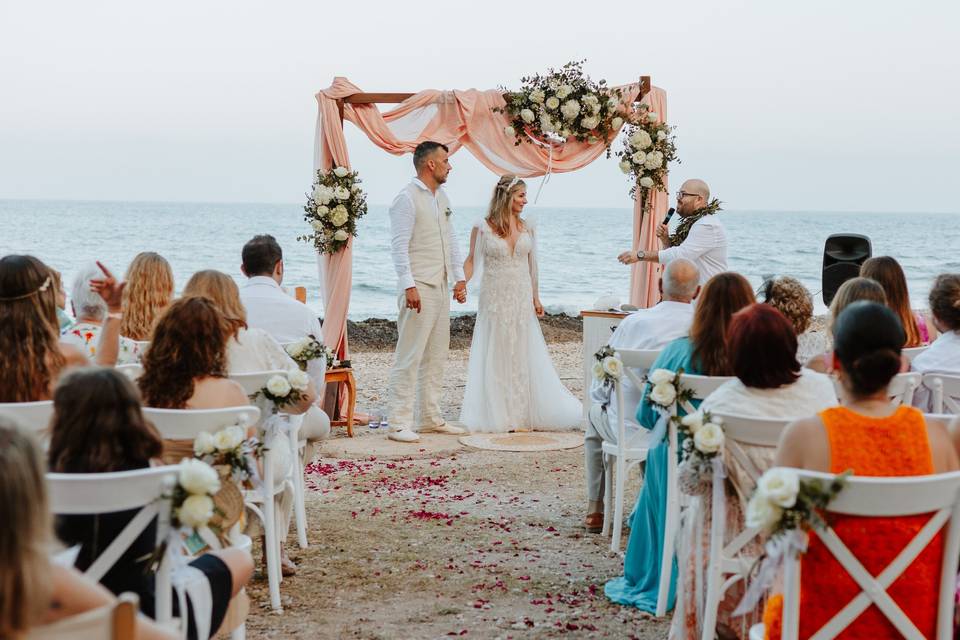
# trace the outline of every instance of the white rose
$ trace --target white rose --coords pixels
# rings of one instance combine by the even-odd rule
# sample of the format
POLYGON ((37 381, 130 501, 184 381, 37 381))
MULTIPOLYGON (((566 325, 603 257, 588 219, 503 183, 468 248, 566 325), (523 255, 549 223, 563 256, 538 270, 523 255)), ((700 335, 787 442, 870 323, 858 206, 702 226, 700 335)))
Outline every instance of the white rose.
POLYGON ((767 531, 772 530, 782 516, 782 510, 778 507, 767 500, 766 497, 757 492, 749 501, 745 518, 747 526, 752 528, 757 527, 767 531))
POLYGON ((349 218, 349 213, 345 206, 341 205, 337 205, 333 210, 330 216, 330 220, 333 225, 339 227, 346 223, 349 218))
POLYGON ((630 162, 626 160, 622 160, 619 164, 620 169, 624 174, 628 174, 632 171, 632 166, 630 162))
POLYGON ((718 452, 722 447, 725 440, 725 436, 723 430, 716 424, 709 422, 698 429, 694 435, 694 445, 696 449, 706 454, 710 454, 718 452))
POLYGON ((589 116, 581 119, 581 127, 586 130, 593 130, 598 126, 600 121, 599 117, 595 116, 589 116))
POLYGON ((214 442, 217 449, 222 452, 230 451, 238 447, 245 439, 245 431, 240 427, 235 425, 226 428, 214 435, 214 442))
POLYGON ((657 139, 658 141, 662 141, 666 139, 667 135, 666 131, 660 130, 657 134, 657 139))
POLYGON ((196 437, 194 441, 194 451, 195 455, 204 455, 212 453, 215 449, 212 435, 205 431, 201 431, 196 437))
POLYGON ((206 525, 214 515, 214 502, 208 495, 191 495, 185 499, 183 503, 177 511, 177 516, 182 525, 193 528, 198 528, 206 525))
POLYGON ((654 385, 648 396, 651 402, 663 406, 669 406, 676 400, 676 389, 672 384, 668 383, 654 385))
POLYGON ((560 104, 560 100, 554 96, 550 96, 552 97, 547 98, 545 102, 547 109, 554 110, 558 108, 560 104))
POLYGON ((611 376, 618 379, 622 377, 623 369, 623 364, 617 357, 609 356, 603 360, 602 365, 605 372, 611 376))
POLYGON ((611 121, 611 125, 614 130, 619 130, 622 125, 623 125, 624 121, 622 117, 616 116, 611 121))
POLYGON ((799 489, 799 477, 793 469, 776 467, 765 472, 758 481, 757 492, 776 506, 782 508, 790 508, 795 505, 799 489))
POLYGON ((556 91, 557 97, 562 100, 571 94, 574 90, 573 86, 566 84, 559 86, 556 91))
POLYGON ((503 128, 504 134, 504 135, 508 137, 514 137, 516 134, 515 129, 511 126, 507 126, 503 128))
POLYGON ((313 220, 315 221, 312 221, 311 225, 314 230, 315 231, 319 232, 323 231, 324 227, 324 225, 321 221, 317 220, 313 220))
POLYGON ((629 139, 631 145, 639 149, 646 149, 652 145, 652 140, 649 134, 645 130, 639 129, 631 135, 629 139))
POLYGON ((292 358, 296 359, 300 356, 303 351, 305 347, 304 341, 301 340, 285 347, 285 349, 292 358))
POLYGON ((574 120, 581 110, 581 106, 579 102, 575 100, 567 100, 561 108, 561 112, 566 120, 570 121, 574 120))
POLYGON ((535 116, 534 112, 530 109, 523 109, 520 113, 521 119, 526 123, 530 124, 535 120, 535 116))
POLYGON ((273 375, 268 381, 266 386, 268 391, 274 396, 279 397, 286 397, 290 392, 291 386, 286 377, 281 375, 273 375))
POLYGON ((600 361, 596 361, 592 368, 592 372, 595 379, 599 380, 603 379, 604 375, 604 369, 603 365, 600 361))
POLYGON ((310 381, 309 375, 299 369, 292 369, 287 373, 287 378, 292 388, 301 391, 305 391, 310 381))
POLYGON ((341 166, 337 166, 333 171, 336 176, 341 178, 345 177, 349 174, 349 170, 346 168, 341 166))
POLYGON ((337 187, 334 191, 334 195, 337 200, 344 201, 349 200, 351 193, 349 189, 345 187, 337 187))
POLYGON ((581 101, 585 104, 591 105, 591 107, 595 105, 599 105, 599 98, 595 94, 589 93, 582 96, 581 101))
POLYGON ((648 112, 647 117, 649 122, 655 122, 658 120, 659 116, 657 112, 648 112))
POLYGON ((214 494, 220 489, 220 481, 216 471, 209 465, 197 459, 183 459, 179 466, 179 483, 189 494, 214 494))
POLYGON ((647 155, 642 151, 637 151, 631 155, 631 161, 636 164, 642 164, 647 160, 647 155))
POLYGON ((648 154, 646 159, 644 163, 644 168, 652 171, 660 168, 662 164, 662 160, 654 154, 648 154))
POLYGON ((676 376, 675 372, 662 368, 652 371, 649 377, 650 382, 655 385, 671 383, 673 382, 676 376))
POLYGON ((329 207, 322 205, 317 208, 317 215, 324 217, 329 213, 329 207))
POLYGON ((686 427, 694 435, 703 425, 703 414, 701 410, 693 413, 688 414, 681 419, 681 424, 686 427))
POLYGON ((544 102, 545 98, 544 92, 538 89, 536 89, 531 92, 529 97, 532 102, 540 104, 544 102))
POLYGON ((350 235, 346 231, 342 229, 338 229, 334 234, 333 239, 339 241, 346 241, 350 235))
POLYGON ((639 181, 640 187, 647 189, 654 187, 654 180, 647 176, 643 176, 639 181))

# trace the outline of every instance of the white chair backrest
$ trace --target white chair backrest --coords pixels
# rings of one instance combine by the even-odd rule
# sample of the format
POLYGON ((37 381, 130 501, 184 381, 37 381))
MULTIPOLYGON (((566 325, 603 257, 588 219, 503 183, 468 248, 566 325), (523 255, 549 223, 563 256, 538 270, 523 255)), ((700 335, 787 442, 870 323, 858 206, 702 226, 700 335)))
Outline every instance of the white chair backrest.
POLYGON ((131 340, 135 345, 142 356, 146 351, 150 345, 150 341, 145 341, 131 340))
POLYGON ((270 370, 265 371, 235 374, 231 374, 228 378, 240 384, 244 391, 248 396, 256 393, 265 386, 268 380, 273 376, 279 374, 287 374, 286 370, 270 370))
POLYGON ((937 373, 928 373, 922 375, 922 384, 932 392, 933 413, 943 413, 960 414, 960 376, 937 373))
POLYGON ((725 383, 735 378, 731 376, 710 376, 687 374, 685 373, 681 376, 680 385, 692 391, 694 395, 692 399, 703 400, 719 387, 725 383))
POLYGON ((136 594, 128 592, 120 595, 114 603, 63 619, 55 623, 32 629, 25 635, 25 640, 61 640, 65 638, 72 640, 102 640, 106 638, 113 640, 134 640, 136 620, 139 606, 139 600, 136 594))
POLYGON ((0 414, 13 418, 20 427, 30 432, 37 433, 48 428, 53 414, 53 400, 7 403, 0 403, 0 414))
MULTIPOLYGON (((171 503, 170 497, 178 479, 178 466, 171 465, 131 471, 81 474, 48 473, 46 477, 49 489, 51 512, 57 515, 91 515, 136 509, 140 509, 123 530, 100 554, 85 571, 85 577, 98 582, 151 523, 157 517, 157 544, 166 539, 170 528, 171 503)), ((170 565, 165 555, 156 574, 156 612, 158 622, 168 622, 171 617, 170 565)))
POLYGON ((903 348, 901 351, 902 355, 912 362, 914 358, 923 352, 928 348, 928 344, 923 346, 908 348, 903 348))
MULTIPOLYGON (((892 403, 897 406, 904 404, 910 405, 912 403, 915 390, 920 386, 922 379, 921 374, 914 372, 897 373, 889 383, 887 391, 892 403)), ((837 377, 833 377, 832 379, 838 397, 842 397, 842 385, 837 377)))
POLYGON ((775 448, 786 425, 793 421, 793 418, 767 418, 745 416, 734 414, 711 412, 714 418, 721 420, 726 440, 726 446, 731 455, 750 476, 754 483, 766 469, 758 469, 751 459, 739 445, 760 446, 764 447, 775 448))
MULTIPOLYGON (((946 528, 938 594, 930 593, 929 597, 938 599, 937 638, 952 638, 953 610, 957 569, 960 558, 960 472, 935 475, 891 478, 875 477, 851 477, 844 488, 826 510, 830 514, 870 517, 900 517, 933 514, 922 529, 888 566, 874 578, 831 528, 816 533, 819 539, 860 588, 861 592, 841 609, 816 635, 824 640, 836 637, 870 606, 874 604, 905 638, 920 640, 924 637, 886 590, 912 563, 942 529, 946 528)), ((786 559, 784 588, 783 640, 794 640, 798 637, 800 581, 799 559, 794 556, 786 559)), ((824 483, 829 482, 834 475, 798 469, 801 481, 817 479, 824 483)), ((816 567, 804 567, 805 571, 815 571, 816 567)))
POLYGON ((256 424, 260 416, 260 409, 254 406, 243 406, 218 409, 206 409, 202 410, 143 408, 144 416, 153 423, 164 439, 195 439, 200 432, 205 431, 212 434, 226 427, 237 425, 245 428, 256 424))
POLYGON ((122 364, 114 366, 116 370, 126 375, 131 380, 136 381, 143 373, 143 366, 138 363, 131 363, 127 364, 122 364))
POLYGON ((618 357, 626 368, 627 367, 644 370, 650 369, 660 354, 660 350, 640 350, 618 349, 616 351, 618 357))

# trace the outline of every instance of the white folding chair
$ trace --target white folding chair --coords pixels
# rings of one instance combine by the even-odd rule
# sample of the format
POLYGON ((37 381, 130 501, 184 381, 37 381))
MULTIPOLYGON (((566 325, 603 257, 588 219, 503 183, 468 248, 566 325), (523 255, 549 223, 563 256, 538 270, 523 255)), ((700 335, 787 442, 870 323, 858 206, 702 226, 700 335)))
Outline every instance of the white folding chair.
POLYGON ((284 375, 288 372, 285 370, 268 370, 259 372, 239 373, 230 374, 228 378, 240 384, 247 396, 251 396, 260 391, 274 375, 284 375))
POLYGON ((40 436, 49 426, 53 413, 53 403, 51 399, 46 401, 0 403, 0 415, 5 415, 13 419, 22 428, 40 436))
POLYGON ((915 357, 922 353, 927 349, 929 345, 922 346, 909 348, 903 348, 901 351, 902 355, 905 356, 911 363, 915 357))
MULTIPOLYGON (((645 460, 649 450, 649 430, 638 429, 628 437, 626 431, 626 411, 636 412, 637 407, 627 407, 624 400, 623 383, 617 380, 614 385, 617 405, 617 423, 615 433, 600 433, 603 441, 601 446, 604 466, 604 518, 602 532, 604 536, 609 535, 612 527, 611 551, 619 551, 620 547, 626 478, 631 468, 645 460)), ((648 370, 660 352, 656 350, 617 350, 617 356, 624 365, 624 373, 638 389, 644 389, 644 383, 637 371, 648 370)))
MULTIPOLYGON (((177 483, 178 468, 175 464, 131 471, 82 474, 47 473, 51 510, 55 515, 93 515, 135 509, 139 511, 116 538, 101 552, 84 573, 85 577, 98 583, 156 517, 156 543, 158 547, 167 537, 170 529, 172 491, 177 483)), ((172 618, 172 593, 170 564, 165 553, 155 575, 155 616, 159 624, 168 624, 172 618)))
POLYGON ((106 638, 113 640, 134 640, 139 603, 139 599, 136 594, 127 592, 119 595, 117 601, 111 604, 63 619, 51 624, 31 629, 25 636, 25 640, 61 640, 65 638, 72 640, 102 640, 106 638))
MULTIPOLYGON (((904 404, 908 405, 912 404, 915 391, 920 386, 922 378, 920 373, 914 372, 897 373, 891 381, 888 386, 887 392, 891 399, 891 403, 897 406, 904 404)), ((838 378, 833 377, 834 386, 839 398, 842 391, 842 386, 838 378)))
POLYGON ((933 404, 933 413, 947 413, 956 415, 960 414, 960 376, 937 373, 928 373, 922 375, 922 385, 931 391, 933 404))
MULTIPOLYGON (((871 575, 831 527, 816 533, 824 546, 862 590, 813 636, 818 640, 829 640, 838 636, 873 604, 905 639, 921 640, 925 638, 887 591, 942 529, 946 528, 938 591, 927 595, 938 602, 936 638, 951 638, 958 563, 960 556, 960 471, 936 475, 892 478, 851 477, 842 491, 826 509, 828 523, 831 514, 867 517, 902 517, 926 514, 933 514, 925 525, 888 566, 876 576, 871 575)), ((785 559, 782 640, 797 640, 799 631, 801 562, 799 556, 789 555, 785 559)), ((798 469, 801 481, 819 479, 826 484, 834 475, 798 469)), ((763 624, 751 628, 750 637, 763 637, 763 624)), ((806 565, 805 570, 816 571, 817 567, 806 565)))
MULTIPOLYGON (((657 601, 656 616, 666 615, 669 588, 677 534, 679 530, 681 498, 678 488, 678 455, 679 449, 676 425, 671 421, 668 430, 667 475, 666 489, 667 487, 663 552, 661 558, 660 581, 657 601)), ((709 376, 682 374, 679 385, 692 391, 692 400, 703 400, 718 387, 734 378, 726 376, 709 376)), ((687 414, 697 411, 690 403, 684 403, 682 407, 687 414)), ((673 412, 675 416, 678 412, 678 403, 674 403, 673 412)))
POLYGON ((121 364, 114 367, 116 370, 126 375, 130 380, 135 381, 143 374, 143 366, 138 363, 130 363, 126 364, 121 364))
MULTIPOLYGON (((755 557, 743 555, 743 549, 762 533, 756 528, 744 528, 728 544, 724 545, 724 528, 717 514, 721 506, 714 504, 712 510, 707 572, 705 576, 706 596, 702 620, 702 640, 714 640, 719 604, 727 590, 738 581, 746 578, 745 569, 753 565, 755 557)), ((712 412, 713 417, 722 421, 725 437, 725 449, 746 473, 755 486, 765 469, 758 468, 740 445, 769 447, 773 449, 777 446, 781 433, 792 418, 762 418, 712 412)), ((714 490, 711 495, 718 495, 718 490, 723 491, 723 478, 715 474, 713 478, 714 490)))
POLYGON ((130 340, 135 346, 142 357, 150 345, 150 340, 146 341, 130 340))

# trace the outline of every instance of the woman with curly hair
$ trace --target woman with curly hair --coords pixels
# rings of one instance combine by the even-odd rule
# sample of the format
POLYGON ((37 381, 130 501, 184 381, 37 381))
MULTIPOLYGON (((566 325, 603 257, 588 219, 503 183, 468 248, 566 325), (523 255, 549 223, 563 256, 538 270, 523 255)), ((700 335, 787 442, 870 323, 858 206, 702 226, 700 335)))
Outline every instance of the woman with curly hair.
POLYGON ((136 341, 150 341, 158 318, 170 303, 174 295, 174 282, 172 269, 166 259, 154 252, 142 252, 137 255, 129 266, 125 277, 126 285, 123 290, 122 305, 123 318, 120 327, 120 334, 136 341))
POLYGON ((62 370, 69 365, 86 364, 87 360, 83 353, 74 346, 59 343, 59 324, 57 318, 57 287, 54 272, 36 257, 25 255, 7 255, 0 259, 0 358, 0 402, 25 402, 50 399, 54 384, 62 370))
POLYGON ((813 299, 809 291, 799 280, 788 276, 780 276, 766 281, 763 287, 763 302, 770 305, 779 311, 789 320, 795 331, 798 341, 797 357, 801 363, 828 349, 829 339, 824 332, 808 332, 813 316, 813 299))

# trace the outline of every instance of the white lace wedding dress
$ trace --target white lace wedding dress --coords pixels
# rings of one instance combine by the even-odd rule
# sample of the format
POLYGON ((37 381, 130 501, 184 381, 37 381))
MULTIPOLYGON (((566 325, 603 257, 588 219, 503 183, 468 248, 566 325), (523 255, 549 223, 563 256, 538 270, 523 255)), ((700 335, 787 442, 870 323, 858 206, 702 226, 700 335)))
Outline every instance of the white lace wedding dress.
POLYGON ((519 429, 560 430, 581 428, 582 405, 561 382, 550 357, 533 305, 537 281, 535 229, 527 224, 518 239, 512 254, 507 240, 496 235, 485 220, 476 226, 478 231, 474 253, 474 275, 470 285, 473 290, 480 279, 479 306, 471 346, 466 387, 460 421, 471 432, 506 432, 519 429))

